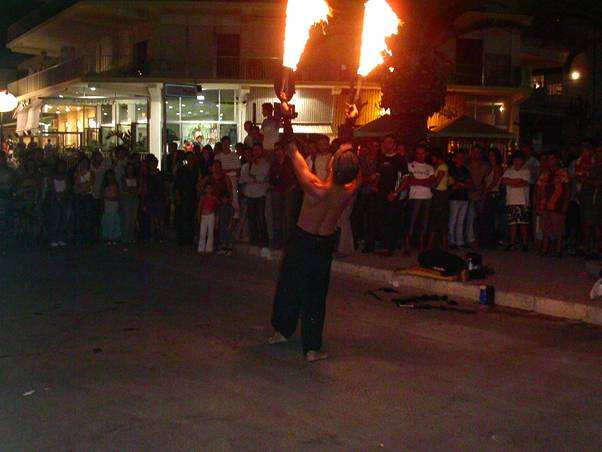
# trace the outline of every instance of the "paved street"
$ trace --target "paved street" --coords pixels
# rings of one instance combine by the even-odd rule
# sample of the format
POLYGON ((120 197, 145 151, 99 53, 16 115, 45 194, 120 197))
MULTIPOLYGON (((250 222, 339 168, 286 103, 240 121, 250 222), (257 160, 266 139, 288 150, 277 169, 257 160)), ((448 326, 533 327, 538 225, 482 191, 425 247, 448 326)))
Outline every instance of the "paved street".
MULTIPOLYGON (((380 302, 364 293, 379 286, 336 278, 331 287, 325 341, 331 360, 307 365, 301 358, 298 341, 275 347, 265 346, 276 270, 262 261, 239 258, 199 257, 191 251, 157 245, 147 249, 68 248, 0 258, 0 450, 373 450, 601 450, 602 439, 602 328, 508 310, 475 313, 398 308, 388 300, 380 302)), ((476 306, 461 301, 459 308, 471 310, 476 306)))

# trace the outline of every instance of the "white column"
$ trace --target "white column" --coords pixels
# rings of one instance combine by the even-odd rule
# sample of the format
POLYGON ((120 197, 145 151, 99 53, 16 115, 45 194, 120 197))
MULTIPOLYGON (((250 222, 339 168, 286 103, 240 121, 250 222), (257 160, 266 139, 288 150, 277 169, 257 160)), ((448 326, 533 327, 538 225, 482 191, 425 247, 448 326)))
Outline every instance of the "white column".
POLYGON ((148 87, 150 107, 149 109, 148 128, 149 150, 151 154, 155 155, 159 161, 159 165, 161 164, 163 147, 163 107, 162 84, 158 83, 148 87))

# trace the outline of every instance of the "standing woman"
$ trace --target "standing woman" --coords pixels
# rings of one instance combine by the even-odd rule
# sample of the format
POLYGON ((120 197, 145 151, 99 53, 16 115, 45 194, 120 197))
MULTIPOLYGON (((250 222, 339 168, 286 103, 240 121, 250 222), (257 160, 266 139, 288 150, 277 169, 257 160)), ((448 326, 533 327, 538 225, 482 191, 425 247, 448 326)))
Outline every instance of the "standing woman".
POLYGON ((42 218, 43 180, 33 160, 28 158, 24 163, 23 168, 23 173, 20 179, 19 190, 24 202, 23 223, 24 233, 28 241, 28 245, 34 245, 41 236, 42 218))
POLYGON ((481 247, 488 249, 494 248, 498 240, 496 226, 499 226, 497 221, 499 208, 502 198, 500 188, 500 182, 503 174, 502 157, 500 151, 495 148, 491 148, 488 153, 488 162, 490 167, 483 180, 483 206, 482 213, 479 218, 479 230, 481 235, 480 242, 481 247))
POLYGON ((71 184, 67 176, 67 163, 63 160, 57 160, 54 173, 49 179, 49 184, 48 191, 50 200, 51 222, 51 247, 66 246, 70 214, 71 198, 71 184))
POLYGON ((96 210, 96 204, 93 195, 93 189, 95 181, 95 177, 90 168, 90 162, 88 158, 84 157, 79 162, 76 168, 74 176, 74 204, 75 226, 75 236, 78 244, 88 243, 92 240, 95 226, 96 210))
POLYGON ((102 232, 102 238, 106 241, 108 245, 116 244, 121 237, 121 220, 119 214, 119 202, 120 192, 116 176, 114 170, 110 169, 105 172, 103 183, 103 213, 101 222, 102 232))
POLYGON ((136 228, 139 202, 140 186, 139 179, 134 164, 130 162, 126 166, 125 171, 125 175, 122 182, 121 193, 122 230, 122 240, 126 243, 134 243, 136 228))

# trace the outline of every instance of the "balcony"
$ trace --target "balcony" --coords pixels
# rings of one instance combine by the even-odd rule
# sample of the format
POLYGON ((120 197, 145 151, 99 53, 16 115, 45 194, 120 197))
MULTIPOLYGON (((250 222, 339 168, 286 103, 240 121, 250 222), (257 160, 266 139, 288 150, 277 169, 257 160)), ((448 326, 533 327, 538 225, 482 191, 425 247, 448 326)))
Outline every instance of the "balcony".
MULTIPOLYGON (((169 59, 156 59, 135 63, 130 55, 121 57, 109 56, 92 57, 83 56, 48 68, 20 79, 10 84, 9 89, 15 96, 20 96, 84 77, 100 76, 114 78, 143 78, 166 79, 172 78, 204 80, 237 80, 271 82, 281 75, 281 61, 277 58, 254 58, 218 57, 210 64, 193 65, 189 60, 169 59)), ((300 66, 295 77, 298 82, 317 82, 321 81, 344 82, 351 80, 350 71, 329 61, 318 64, 300 66)))

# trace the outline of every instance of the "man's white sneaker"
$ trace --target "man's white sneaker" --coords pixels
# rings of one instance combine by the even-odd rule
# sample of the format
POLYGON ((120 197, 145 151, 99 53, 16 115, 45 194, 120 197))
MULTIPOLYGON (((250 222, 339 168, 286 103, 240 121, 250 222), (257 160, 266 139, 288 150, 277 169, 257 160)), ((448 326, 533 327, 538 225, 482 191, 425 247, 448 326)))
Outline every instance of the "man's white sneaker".
POLYGON ((59 243, 57 242, 53 242, 49 245, 53 248, 55 248, 59 246, 59 243))
POLYGON ((288 339, 278 332, 275 332, 268 340, 268 344, 273 345, 275 345, 281 343, 287 342, 288 339))
POLYGON ((328 354, 324 352, 320 351, 311 351, 307 352, 306 357, 307 362, 313 362, 327 359, 328 358, 328 354))

